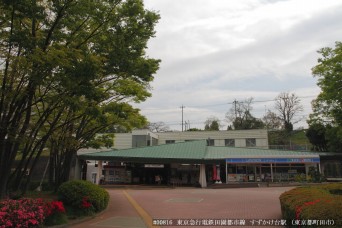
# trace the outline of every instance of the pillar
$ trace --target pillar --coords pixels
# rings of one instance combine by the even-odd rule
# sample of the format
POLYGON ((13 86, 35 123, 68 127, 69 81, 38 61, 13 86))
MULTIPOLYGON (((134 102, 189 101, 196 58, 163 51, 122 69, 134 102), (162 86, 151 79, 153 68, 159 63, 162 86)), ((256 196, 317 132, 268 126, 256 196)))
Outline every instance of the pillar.
POLYGON ((82 174, 81 176, 82 170, 82 160, 79 160, 79 158, 76 158, 75 166, 72 169, 72 173, 71 177, 72 177, 71 179, 77 180, 81 180, 82 178, 82 174))
POLYGON ((226 172, 225 174, 226 178, 226 184, 228 184, 228 171, 227 162, 225 162, 226 170, 225 168, 226 172))
POLYGON ((200 167, 200 169, 199 182, 202 188, 208 187, 207 186, 206 177, 205 168, 205 164, 201 164, 200 167))
POLYGON ((271 182, 273 182, 273 166, 271 162, 270 166, 271 172, 271 182))
POLYGON ((97 173, 96 184, 99 185, 100 184, 100 180, 101 180, 103 165, 102 167, 102 161, 98 161, 98 168, 97 173))

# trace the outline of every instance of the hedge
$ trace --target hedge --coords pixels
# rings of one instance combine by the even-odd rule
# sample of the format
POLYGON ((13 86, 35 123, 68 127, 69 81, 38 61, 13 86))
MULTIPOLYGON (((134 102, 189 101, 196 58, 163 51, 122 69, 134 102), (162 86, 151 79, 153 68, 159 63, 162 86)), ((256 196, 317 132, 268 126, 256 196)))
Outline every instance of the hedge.
POLYGON ((99 212, 103 210, 107 207, 109 200, 109 195, 107 191, 100 187, 88 181, 78 180, 74 180, 72 181, 66 182, 61 185, 58 190, 58 199, 62 201, 65 205, 71 207, 75 210, 80 209, 85 209, 89 211, 95 212, 99 212))
MULTIPOLYGON (((281 209, 284 220, 286 218, 288 227, 299 227, 292 222, 295 220, 299 220, 302 222, 310 222, 320 220, 331 222, 333 221, 335 227, 342 227, 342 183, 338 183, 334 184, 330 184, 315 186, 309 186, 296 188, 291 190, 284 193, 280 196, 281 209)), ((322 227, 322 225, 318 225, 312 224, 311 227, 322 227)))

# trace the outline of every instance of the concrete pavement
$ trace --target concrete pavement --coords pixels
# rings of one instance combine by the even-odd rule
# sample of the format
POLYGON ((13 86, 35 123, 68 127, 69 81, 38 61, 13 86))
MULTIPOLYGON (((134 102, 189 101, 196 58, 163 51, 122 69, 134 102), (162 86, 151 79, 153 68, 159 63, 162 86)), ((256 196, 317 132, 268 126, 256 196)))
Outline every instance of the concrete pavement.
MULTIPOLYGON (((237 220, 245 220, 248 224, 253 220, 281 220, 281 213, 279 199, 280 194, 294 187, 266 187, 264 188, 250 188, 216 189, 182 188, 168 189, 170 188, 132 189, 107 189, 110 195, 110 202, 108 207, 105 212, 94 218, 75 225, 69 226, 76 228, 126 228, 157 227, 152 224, 153 218, 155 223, 161 222, 172 223, 173 225, 167 227, 181 227, 175 224, 180 223, 186 227, 221 227, 228 226, 228 223, 237 220), (192 226, 185 226, 190 224, 192 226)), ((264 227, 283 227, 281 226, 269 225, 264 227)), ((231 225, 229 227, 236 227, 231 225)))

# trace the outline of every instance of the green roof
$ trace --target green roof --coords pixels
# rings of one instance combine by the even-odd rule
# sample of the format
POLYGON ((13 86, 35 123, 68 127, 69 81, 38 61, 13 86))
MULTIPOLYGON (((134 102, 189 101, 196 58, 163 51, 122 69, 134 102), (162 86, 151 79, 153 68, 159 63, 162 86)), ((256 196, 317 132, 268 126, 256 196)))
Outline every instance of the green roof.
POLYGON ((167 144, 154 146, 117 150, 105 151, 94 153, 82 154, 77 157, 87 160, 108 160, 132 162, 161 162, 165 163, 180 162, 195 162, 208 163, 216 160, 221 161, 227 158, 273 158, 277 157, 282 158, 296 158, 319 157, 320 153, 312 152, 289 151, 283 150, 275 150, 252 148, 223 147, 207 146, 206 140, 199 140, 197 141, 183 142, 171 144, 167 144))
POLYGON ((196 161, 201 160, 205 157, 206 151, 206 143, 205 139, 200 141, 183 142, 171 144, 167 144, 155 146, 143 147, 127 149, 107 151, 95 153, 91 153, 79 155, 80 158, 90 160, 111 160, 136 162, 139 161, 165 161, 166 159, 170 161, 196 161))

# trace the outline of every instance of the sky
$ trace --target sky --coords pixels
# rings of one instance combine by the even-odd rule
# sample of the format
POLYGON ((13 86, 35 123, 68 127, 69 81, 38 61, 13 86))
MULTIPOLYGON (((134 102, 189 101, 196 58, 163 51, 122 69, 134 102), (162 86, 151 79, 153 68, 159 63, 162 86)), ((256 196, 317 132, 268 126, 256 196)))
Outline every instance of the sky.
POLYGON ((307 127, 306 120, 312 111, 310 102, 320 93, 320 88, 316 85, 317 79, 311 75, 311 70, 317 63, 317 59, 321 56, 316 52, 323 47, 334 47, 334 42, 342 40, 342 0, 192 0, 144 0, 145 8, 159 13, 161 18, 156 26, 156 35, 149 41, 146 53, 150 58, 161 59, 160 67, 151 86, 152 97, 141 103, 133 105, 141 109, 141 113, 146 116, 149 122, 163 122, 173 130, 182 130, 182 105, 184 122, 190 123, 190 127, 204 129, 204 121, 211 117, 217 117, 221 122, 222 130, 226 130, 229 123, 225 119, 226 114, 232 107, 233 100, 242 101, 252 97, 254 101, 252 115, 258 118, 262 118, 266 110, 274 111, 274 99, 282 92, 295 93, 301 100, 304 110, 295 117, 295 128, 307 127))

